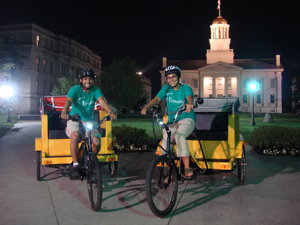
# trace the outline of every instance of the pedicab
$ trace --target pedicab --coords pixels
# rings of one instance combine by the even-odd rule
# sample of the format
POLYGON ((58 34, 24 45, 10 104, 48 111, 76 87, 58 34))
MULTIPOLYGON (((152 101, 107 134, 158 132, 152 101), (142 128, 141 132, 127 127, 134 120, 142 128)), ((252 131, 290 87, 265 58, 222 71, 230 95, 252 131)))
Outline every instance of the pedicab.
MULTIPOLYGON (((197 174, 205 174, 214 173, 218 171, 229 171, 238 170, 238 185, 244 185, 246 169, 245 144, 243 139, 239 131, 239 113, 238 109, 240 105, 238 97, 225 97, 217 98, 201 98, 195 99, 195 106, 194 110, 196 118, 196 128, 187 138, 191 159, 191 167, 195 170, 201 171, 197 174)), ((172 210, 175 204, 178 190, 178 181, 183 181, 184 168, 180 158, 176 156, 177 148, 176 143, 171 141, 171 133, 167 140, 167 147, 164 151, 161 146, 161 140, 156 153, 158 156, 153 160, 148 169, 146 181, 146 192, 148 204, 151 210, 156 216, 161 217, 167 216, 172 210), (167 153, 162 155, 162 151, 167 153)), ((169 124, 167 124, 168 119, 167 112, 161 120, 156 112, 154 116, 156 118, 157 124, 168 131, 169 124)), ((168 112, 171 113, 180 113, 185 109, 180 109, 176 112, 168 112)))
MULTIPOLYGON (((66 96, 45 96, 40 99, 41 111, 41 138, 35 138, 35 144, 37 171, 37 180, 41 181, 41 166, 61 166, 61 168, 69 166, 73 161, 71 156, 70 147, 70 139, 65 135, 66 120, 61 119, 60 116, 63 106, 66 100, 66 96)), ((117 174, 118 158, 115 147, 117 147, 116 139, 112 134, 112 126, 111 121, 107 120, 100 125, 101 135, 101 148, 97 156, 100 166, 108 165, 111 177, 117 174)), ((108 115, 97 102, 94 109, 94 117, 98 122, 108 115)))

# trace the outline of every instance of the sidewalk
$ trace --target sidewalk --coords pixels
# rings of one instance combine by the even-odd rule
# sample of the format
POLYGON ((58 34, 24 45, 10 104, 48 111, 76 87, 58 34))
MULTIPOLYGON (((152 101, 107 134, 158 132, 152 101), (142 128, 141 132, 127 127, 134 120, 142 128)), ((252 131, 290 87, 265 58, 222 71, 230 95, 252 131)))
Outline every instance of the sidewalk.
POLYGON ((120 153, 118 175, 114 178, 109 177, 107 168, 103 168, 103 198, 102 209, 98 212, 91 211, 87 189, 86 182, 76 181, 71 181, 68 177, 64 176, 58 168, 43 167, 42 174, 43 178, 41 182, 36 181, 36 172, 34 139, 40 136, 41 129, 39 121, 29 121, 21 120, 4 136, 0 140, 0 157, 3 161, 0 165, 0 197, 1 201, 0 210, 0 224, 26 224, 30 225, 39 224, 49 225, 58 224, 64 225, 73 224, 120 224, 124 225, 135 224, 169 224, 173 225, 192 224, 231 224, 262 224, 266 225, 281 224, 299 224, 300 218, 300 156, 265 156, 258 155, 247 146, 246 151, 247 167, 245 185, 241 186, 237 185, 236 173, 222 172, 212 175, 202 175, 195 179, 180 185, 177 203, 172 214, 165 218, 161 219, 154 216, 147 205, 144 187, 147 169, 151 161, 155 156, 155 152, 120 153))

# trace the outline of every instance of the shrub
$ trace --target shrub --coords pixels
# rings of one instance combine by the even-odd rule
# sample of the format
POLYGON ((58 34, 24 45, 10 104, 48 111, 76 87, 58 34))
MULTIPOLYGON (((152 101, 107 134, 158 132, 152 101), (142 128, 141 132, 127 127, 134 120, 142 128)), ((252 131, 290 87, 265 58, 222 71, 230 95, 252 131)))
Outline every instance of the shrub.
POLYGON ((276 155, 280 154, 284 155, 288 154, 292 155, 296 155, 299 151, 300 143, 300 128, 295 128, 286 126, 272 125, 265 125, 254 129, 251 135, 250 142, 253 149, 260 154, 267 154, 276 155))
POLYGON ((120 126, 113 126, 112 131, 114 136, 116 137, 119 148, 120 151, 124 150, 127 151, 138 150, 147 151, 151 151, 157 148, 157 144, 155 143, 154 138, 149 137, 149 135, 147 134, 145 129, 138 128, 129 126, 123 124, 120 126))

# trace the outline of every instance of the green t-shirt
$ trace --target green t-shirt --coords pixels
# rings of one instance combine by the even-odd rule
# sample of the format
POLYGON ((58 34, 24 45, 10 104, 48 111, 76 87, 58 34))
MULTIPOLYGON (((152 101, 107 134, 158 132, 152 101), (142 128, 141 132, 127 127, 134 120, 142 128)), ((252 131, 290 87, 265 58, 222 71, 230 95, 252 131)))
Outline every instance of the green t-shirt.
MULTIPOLYGON (((176 111, 181 108, 186 104, 188 103, 187 98, 187 97, 191 95, 194 100, 194 96, 192 88, 188 85, 182 83, 178 90, 174 90, 169 84, 167 84, 163 86, 163 87, 156 96, 158 97, 162 100, 166 99, 168 112, 176 111)), ((194 111, 193 109, 190 113, 184 112, 178 115, 176 122, 186 118, 190 118, 194 120, 196 120, 194 111)), ((173 113, 168 115, 168 123, 173 123, 175 115, 175 113, 173 115, 173 113)))
POLYGON ((72 104, 72 108, 70 112, 70 115, 75 115, 73 114, 78 113, 83 121, 94 121, 93 114, 95 102, 99 97, 103 96, 103 95, 99 88, 95 86, 92 86, 89 93, 85 93, 82 89, 80 85, 74 85, 69 91, 67 95, 67 99, 69 96, 73 100, 72 104))

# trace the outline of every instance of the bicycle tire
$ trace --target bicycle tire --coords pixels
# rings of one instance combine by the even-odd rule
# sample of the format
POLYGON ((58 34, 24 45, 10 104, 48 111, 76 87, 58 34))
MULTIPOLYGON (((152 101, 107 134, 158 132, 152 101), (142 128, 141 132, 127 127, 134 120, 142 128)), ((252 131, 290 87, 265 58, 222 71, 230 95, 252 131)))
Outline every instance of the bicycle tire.
POLYGON ((118 161, 113 161, 115 162, 108 162, 108 166, 111 177, 114 177, 117 173, 118 165, 118 161))
POLYGON ((154 159, 151 163, 147 172, 146 181, 146 196, 149 207, 154 215, 158 217, 164 217, 168 215, 173 209, 175 205, 177 197, 178 191, 178 178, 175 165, 170 163, 166 155, 162 155, 164 156, 159 156, 154 159))
POLYGON ((238 159, 238 177, 239 185, 243 185, 245 181, 246 169, 246 161, 245 148, 243 145, 242 154, 242 158, 238 159))
POLYGON ((102 201, 102 177, 100 168, 98 160, 95 154, 94 153, 90 153, 89 155, 88 170, 87 183, 89 198, 91 205, 92 209, 95 211, 99 211, 101 207, 102 201))
POLYGON ((36 151, 36 175, 37 181, 40 181, 41 179, 41 151, 36 151))

